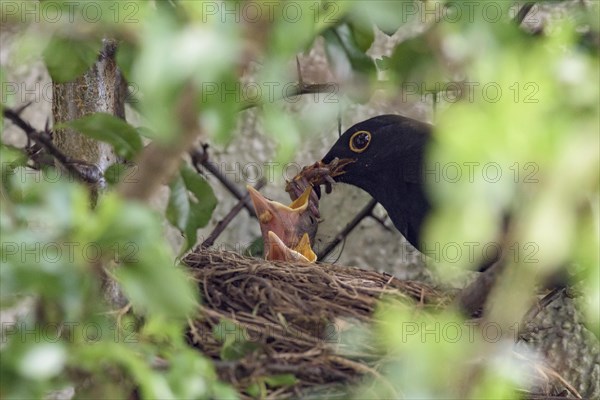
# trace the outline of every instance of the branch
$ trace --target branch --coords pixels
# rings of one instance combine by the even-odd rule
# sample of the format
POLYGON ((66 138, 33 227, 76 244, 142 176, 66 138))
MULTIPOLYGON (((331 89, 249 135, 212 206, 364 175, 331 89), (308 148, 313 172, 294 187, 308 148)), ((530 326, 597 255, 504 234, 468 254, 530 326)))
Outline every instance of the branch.
POLYGON ((367 216, 371 218, 374 220, 384 229, 389 232, 392 232, 392 229, 385 224, 385 218, 381 218, 371 213, 371 214, 367 216))
MULTIPOLYGON (((284 94, 280 97, 273 99, 273 102, 280 100, 291 98, 301 95, 311 94, 326 93, 334 93, 334 94, 338 92, 338 85, 335 83, 328 83, 306 84, 299 82, 297 86, 292 90, 284 94)), ((257 101, 255 102, 249 102, 241 106, 239 111, 243 111, 251 108, 261 106, 265 102, 257 101)))
POLYGON ((531 9, 535 6, 535 2, 527 2, 520 8, 517 14, 514 19, 517 25, 521 25, 521 24, 524 20, 531 9))
MULTIPOLYGON (((296 57, 296 63, 298 78, 298 82, 295 88, 290 92, 285 93, 281 97, 273 99, 273 102, 279 100, 296 97, 300 95, 324 93, 338 93, 338 84, 333 82, 327 83, 305 84, 301 72, 300 62, 298 57, 296 57)), ((239 110, 242 111, 255 107, 263 105, 265 103, 260 101, 254 102, 251 101, 243 105, 239 110)))
POLYGON ((318 253, 317 258, 319 261, 326 257, 336 248, 338 244, 342 242, 348 235, 363 219, 367 217, 372 216, 372 212, 376 205, 377 205, 377 201, 375 199, 371 199, 367 205, 350 221, 346 227, 335 236, 334 240, 329 243, 322 251, 318 253))
POLYGON ((540 312, 557 299, 566 291, 566 287, 558 287, 551 290, 551 291, 535 304, 531 308, 524 316, 522 322, 521 327, 524 327, 534 319, 540 312))
POLYGON ((175 141, 168 144, 155 141, 144 148, 137 161, 139 168, 139 178, 129 182, 122 182, 117 190, 124 198, 147 202, 160 186, 169 180, 178 168, 180 164, 182 155, 189 151, 194 142, 201 134, 196 120, 197 112, 195 105, 196 91, 190 88, 182 93, 177 109, 178 120, 180 121, 182 133, 175 141))
POLYGON ((28 105, 17 110, 13 110, 9 108, 4 108, 3 113, 4 117, 8 119, 25 132, 29 141, 32 141, 42 147, 68 171, 81 181, 91 184, 97 184, 103 181, 104 177, 102 171, 95 165, 78 160, 73 159, 65 154, 54 145, 51 134, 48 127, 43 131, 38 131, 27 122, 21 118, 20 114, 28 105))
POLYGON ((193 167, 200 173, 202 173, 202 168, 205 169, 216 177, 230 193, 234 195, 239 200, 243 202, 242 206, 248 211, 251 217, 257 218, 254 208, 249 198, 245 196, 245 193, 241 190, 223 174, 221 172, 215 165, 209 162, 209 158, 207 150, 208 145, 203 145, 202 148, 196 148, 190 151, 193 167))
POLYGON ((501 258, 483 272, 470 284, 461 291, 457 299, 458 307, 468 316, 476 315, 486 302, 489 295, 499 276, 505 268, 506 263, 503 257, 499 257, 501 258))

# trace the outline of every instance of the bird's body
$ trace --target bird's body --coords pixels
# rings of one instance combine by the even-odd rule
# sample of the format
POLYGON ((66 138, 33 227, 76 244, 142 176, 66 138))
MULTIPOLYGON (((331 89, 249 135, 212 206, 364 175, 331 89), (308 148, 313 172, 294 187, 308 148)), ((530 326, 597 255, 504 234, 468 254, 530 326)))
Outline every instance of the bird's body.
POLYGON ((355 160, 343 167, 343 172, 333 179, 337 181, 354 185, 366 191, 386 209, 390 218, 396 227, 410 243, 418 249, 422 249, 421 236, 425 219, 431 208, 431 204, 427 197, 425 186, 425 152, 428 144, 431 140, 431 125, 398 115, 382 115, 361 122, 348 129, 338 140, 323 158, 321 163, 328 164, 336 158, 341 160, 350 159, 355 160))
MULTIPOLYGON (((421 251, 431 247, 426 244, 423 237, 424 225, 433 208, 427 193, 428 181, 426 158, 427 149, 434 141, 431 125, 398 115, 381 115, 356 124, 343 133, 322 160, 304 170, 300 175, 308 175, 325 170, 330 174, 319 179, 307 179, 311 185, 330 184, 330 180, 354 185, 366 191, 385 208, 396 227, 411 244, 421 251)), ((475 315, 484 303, 498 275, 507 264, 502 258, 502 248, 495 252, 487 253, 477 262, 479 271, 484 273, 466 288, 459 298, 460 308, 468 315, 475 315)), ((511 221, 508 211, 504 216, 499 232, 499 243, 504 243, 511 221)), ((302 179, 295 178, 293 182, 299 182, 298 187, 293 191, 299 193, 303 188, 302 179)))

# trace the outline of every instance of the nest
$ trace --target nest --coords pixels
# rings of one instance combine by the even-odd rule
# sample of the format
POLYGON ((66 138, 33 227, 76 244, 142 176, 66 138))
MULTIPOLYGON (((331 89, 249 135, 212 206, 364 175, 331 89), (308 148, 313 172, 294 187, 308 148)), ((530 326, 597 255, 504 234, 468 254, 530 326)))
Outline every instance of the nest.
MULTIPOLYGON (((259 397, 249 389, 260 382, 262 390, 260 397, 268 399, 297 398, 346 398, 349 384, 357 383, 364 378, 375 378, 382 384, 388 383, 377 371, 377 365, 386 356, 372 344, 353 352, 344 352, 340 340, 340 333, 348 328, 373 321, 377 302, 384 296, 391 301, 407 302, 421 309, 438 310, 444 308, 452 301, 453 295, 416 281, 402 281, 388 274, 329 264, 299 264, 259 260, 224 251, 219 252, 198 248, 184 259, 197 283, 203 300, 197 317, 189 321, 188 342, 213 360, 221 380, 230 383, 245 398, 259 397), (294 379, 283 384, 272 384, 268 377, 290 376, 294 379)), ((555 390, 550 388, 570 386, 544 365, 534 365, 540 372, 530 377, 544 386, 542 398, 555 390)), ((536 393, 523 392, 524 398, 536 399, 536 393)))
POLYGON ((378 300, 384 295, 399 301, 410 301, 426 307, 441 307, 449 301, 448 296, 423 283, 400 280, 390 275, 358 269, 327 264, 294 264, 282 262, 270 262, 244 257, 232 252, 215 252, 199 249, 186 257, 185 261, 198 283, 203 301, 198 318, 190 322, 188 337, 190 343, 215 360, 220 378, 230 383, 242 392, 253 383, 265 377, 292 373, 296 379, 294 385, 276 388, 267 393, 272 397, 282 398, 299 395, 300 391, 317 386, 326 386, 354 382, 366 373, 376 373, 372 368, 372 361, 362 361, 341 355, 336 350, 340 327, 347 321, 370 322, 378 300), (228 329, 239 343, 251 343, 253 350, 235 360, 223 360, 223 341, 214 332, 228 329), (233 332, 223 321, 232 321, 243 330, 233 332))

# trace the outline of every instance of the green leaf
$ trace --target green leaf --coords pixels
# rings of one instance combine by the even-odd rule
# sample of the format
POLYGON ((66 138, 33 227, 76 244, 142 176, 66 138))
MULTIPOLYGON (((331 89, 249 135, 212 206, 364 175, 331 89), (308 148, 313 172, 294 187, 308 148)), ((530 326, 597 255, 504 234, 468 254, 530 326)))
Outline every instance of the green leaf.
POLYGON ((143 146, 142 141, 136 129, 121 119, 107 113, 96 113, 82 117, 79 119, 60 124, 59 127, 69 127, 85 135, 95 139, 109 143, 113 146, 118 156, 128 159, 132 159, 139 151, 143 146))
POLYGON ((297 383, 297 378, 292 374, 281 374, 265 377, 264 380, 266 384, 273 388, 285 386, 291 386, 297 383))
POLYGON ((125 79, 128 81, 130 80, 132 67, 134 63, 137 49, 129 42, 123 41, 119 43, 116 54, 116 61, 119 68, 125 79))
POLYGON ((51 77, 54 82, 66 82, 71 81, 84 73, 97 59, 101 46, 100 40, 95 41, 89 40, 80 40, 55 36, 50 41, 43 54, 43 57, 51 77))
MULTIPOLYGON (((3 110, 7 106, 11 106, 15 105, 17 98, 18 100, 17 94, 18 92, 16 86, 17 86, 16 82, 12 83, 8 83, 6 72, 4 68, 0 67, 0 82, 2 82, 2 102, 0 102, 0 110, 3 110)), ((0 143, 2 140, 3 134, 5 127, 3 123, 0 127, 0 143)), ((2 113, 2 120, 4 120, 4 117, 2 113)))
POLYGON ((373 61, 361 48, 357 42, 353 32, 347 23, 331 28, 322 33, 325 40, 328 58, 335 63, 338 62, 349 62, 353 70, 367 74, 372 74, 376 72, 375 65, 373 61), (346 60, 339 59, 345 57, 346 60))
POLYGON ((261 235, 254 240, 251 243, 244 251, 245 256, 261 258, 265 255, 263 253, 264 251, 264 241, 261 235))
POLYGON ((214 326, 213 330, 213 334, 216 339, 223 343, 220 353, 220 358, 223 360, 237 360, 258 349, 258 345, 255 343, 247 340, 248 336, 247 331, 241 326, 230 320, 222 319, 218 325, 214 326))
POLYGON ((251 105, 257 102, 263 101, 269 97, 260 91, 254 98, 244 90, 234 92, 236 93, 226 92, 224 88, 239 88, 239 81, 237 76, 229 71, 226 71, 219 79, 212 82, 204 82, 202 93, 198 100, 198 110, 201 111, 201 120, 203 128, 213 138, 216 143, 225 144, 231 140, 234 133, 240 109, 251 105))
POLYGON ((217 203, 217 200, 211 187, 206 180, 195 171, 187 166, 183 166, 178 174, 173 180, 170 185, 171 190, 167 207, 166 215, 169 222, 183 233, 186 239, 180 254, 184 253, 195 245, 197 237, 197 230, 207 224, 217 203))
POLYGON ((265 398, 267 391, 267 386, 274 388, 287 386, 291 386, 297 383, 297 378, 292 374, 281 374, 277 375, 263 377, 259 377, 252 383, 246 388, 245 392, 254 398, 265 398))
POLYGON ((114 193, 107 193, 100 200, 92 217, 82 218, 78 223, 80 240, 89 243, 94 242, 100 249, 102 255, 115 258, 121 263, 114 272, 128 299, 137 313, 161 317, 165 320, 182 320, 192 312, 197 304, 197 289, 184 270, 173 263, 173 255, 164 238, 162 222, 157 213, 134 202, 126 203, 114 193))
POLYGON ((195 196, 195 200, 192 201, 194 205, 191 210, 195 217, 194 225, 198 228, 205 226, 209 221, 218 202, 211 187, 206 180, 195 171, 186 166, 181 171, 181 175, 188 190, 195 196))
POLYGON ((190 203, 187 190, 181 174, 177 174, 169 186, 170 190, 169 199, 166 211, 166 217, 170 223, 181 231, 185 230, 190 213, 190 203))
POLYGON ((137 313, 142 314, 147 313, 164 316, 169 322, 176 321, 182 321, 192 313, 194 308, 197 304, 197 290, 187 275, 184 269, 173 265, 172 261, 164 251, 152 251, 148 248, 144 248, 145 254, 138 254, 139 258, 134 262, 121 266, 114 271, 127 296, 137 313))
POLYGON ((389 70, 401 83, 414 85, 419 92, 426 91, 431 88, 432 90, 441 82, 447 81, 443 68, 439 64, 435 56, 434 51, 429 43, 426 35, 421 35, 414 38, 406 40, 398 45, 394 50, 391 57, 384 57, 376 61, 378 67, 382 70, 389 70))
POLYGON ((262 380, 259 382, 255 382, 249 385, 245 390, 247 394, 254 398, 258 398, 263 399, 266 395, 266 390, 264 382, 262 380))
POLYGON ((116 185, 121 182, 132 182, 135 177, 135 172, 137 171, 137 167, 129 164, 116 163, 113 164, 105 171, 104 176, 106 180, 109 185, 116 185))
POLYGON ((228 337, 221 349, 220 354, 221 359, 227 361, 231 361, 238 360, 258 349, 258 344, 246 341, 238 341, 231 337, 228 337))
POLYGON ((213 394, 213 398, 218 399, 222 399, 224 400, 229 399, 234 400, 239 399, 239 394, 236 390, 229 386, 218 382, 213 382, 212 384, 213 394))
POLYGON ((354 23, 359 23, 365 26, 375 26, 386 34, 391 36, 401 27, 407 23, 419 19, 420 15, 416 11, 419 7, 418 2, 406 1, 371 0, 369 1, 353 1, 347 2, 351 4, 347 18, 354 23))
POLYGON ((370 25, 365 26, 361 24, 349 23, 349 26, 352 37, 357 46, 362 52, 366 52, 371 46, 374 40, 375 36, 373 27, 370 25))

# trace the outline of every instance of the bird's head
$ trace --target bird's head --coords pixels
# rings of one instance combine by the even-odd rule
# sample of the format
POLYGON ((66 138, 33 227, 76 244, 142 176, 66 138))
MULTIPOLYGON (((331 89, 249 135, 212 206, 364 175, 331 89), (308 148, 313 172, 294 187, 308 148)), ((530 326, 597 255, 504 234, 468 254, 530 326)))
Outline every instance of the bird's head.
POLYGON ((332 183, 341 182, 356 186, 366 191, 385 208, 395 225, 410 243, 419 247, 421 226, 430 206, 424 190, 424 166, 425 148, 431 137, 431 125, 398 115, 381 115, 359 123, 351 127, 343 134, 321 160, 309 166, 304 167, 300 173, 287 183, 286 190, 292 199, 298 199, 308 186, 314 187, 316 197, 320 195, 320 185, 325 185, 327 194, 332 190, 332 183))
POLYGON ((337 141, 321 161, 322 164, 329 164, 337 158, 344 166, 331 175, 335 181, 347 183, 357 186, 373 194, 376 186, 378 190, 385 189, 382 184, 396 182, 400 179, 409 182, 420 182, 422 162, 425 144, 429 137, 431 129, 430 125, 408 118, 397 115, 382 115, 361 122, 349 128, 337 141))

